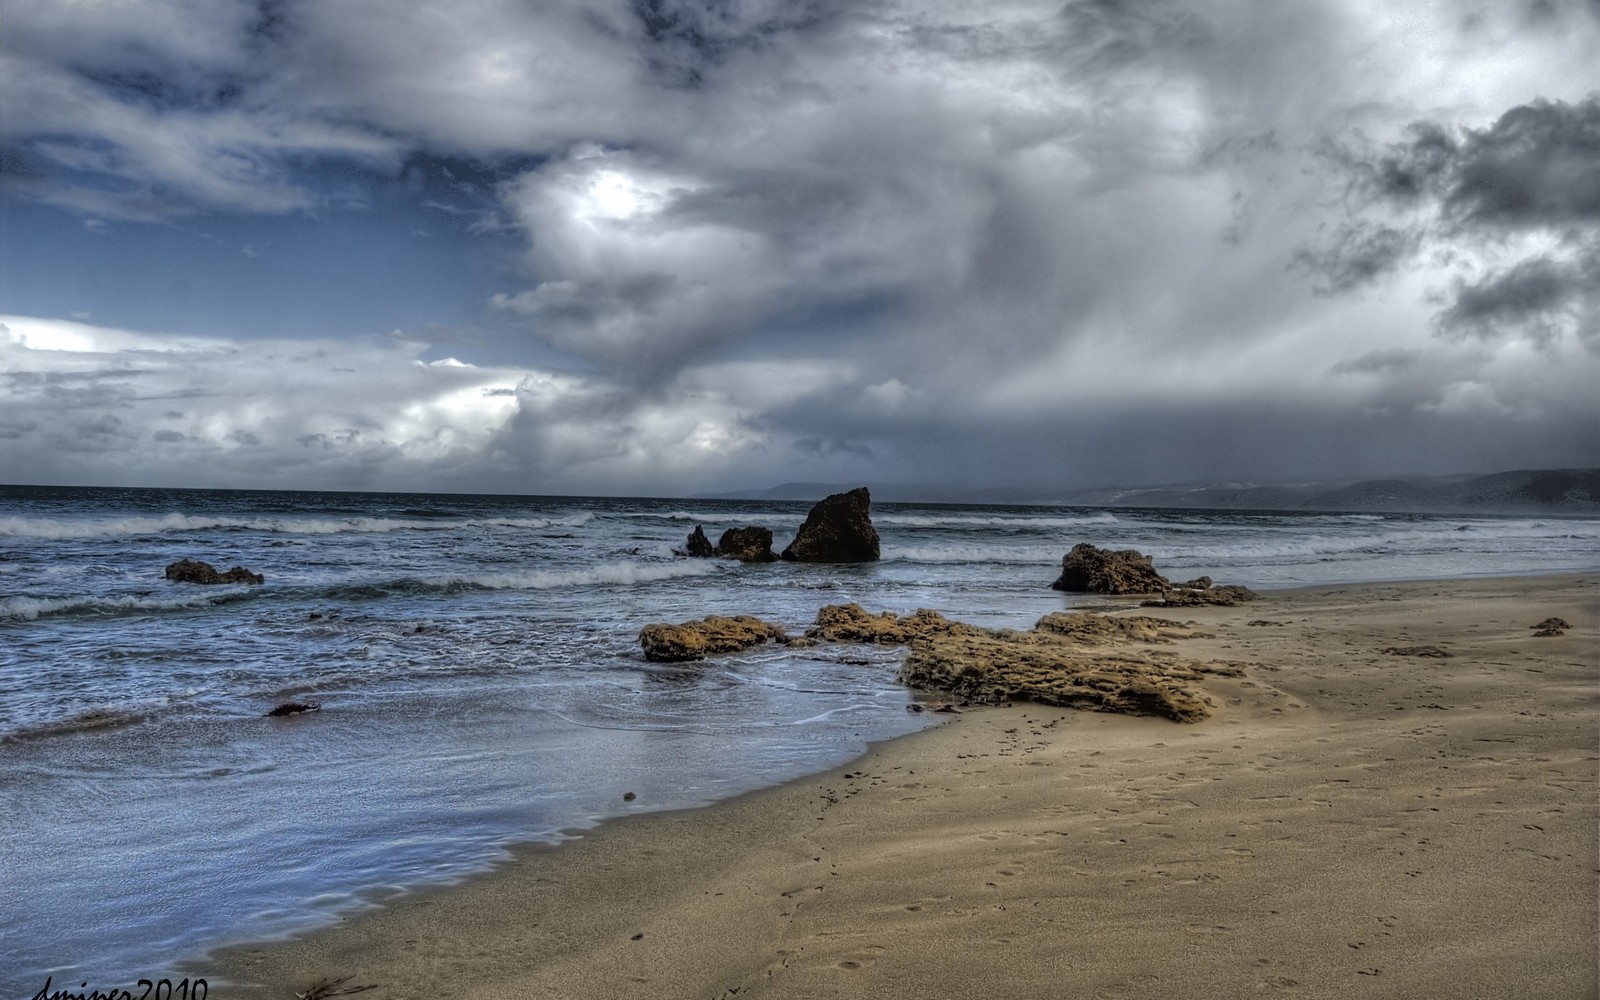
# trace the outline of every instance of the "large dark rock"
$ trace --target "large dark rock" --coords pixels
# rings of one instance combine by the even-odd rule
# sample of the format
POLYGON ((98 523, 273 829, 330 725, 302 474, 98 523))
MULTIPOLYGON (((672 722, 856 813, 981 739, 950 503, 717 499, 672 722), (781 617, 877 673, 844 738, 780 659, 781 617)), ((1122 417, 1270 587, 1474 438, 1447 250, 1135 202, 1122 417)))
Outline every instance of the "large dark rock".
POLYGON ((710 557, 714 555, 714 550, 702 527, 697 525, 687 537, 685 554, 694 557, 710 557))
POLYGON ((211 564, 186 558, 168 565, 165 570, 166 579, 182 583, 190 583, 207 585, 228 584, 250 584, 259 585, 264 583, 264 577, 241 566, 236 566, 224 573, 220 573, 211 564))
POLYGON ((1052 588, 1063 591, 1120 594, 1160 593, 1172 588, 1170 582, 1153 568, 1152 559, 1135 550, 1110 551, 1085 542, 1074 546, 1064 558, 1061 576, 1052 584, 1052 588))
POLYGON ((870 494, 865 486, 845 493, 831 495, 814 505, 793 540, 780 556, 785 560, 805 562, 834 563, 876 561, 880 556, 879 538, 870 518, 870 494))
POLYGON ((730 528, 722 534, 714 549, 716 556, 736 559, 746 562, 774 562, 778 557, 772 550, 772 532, 767 528, 756 526, 730 528))

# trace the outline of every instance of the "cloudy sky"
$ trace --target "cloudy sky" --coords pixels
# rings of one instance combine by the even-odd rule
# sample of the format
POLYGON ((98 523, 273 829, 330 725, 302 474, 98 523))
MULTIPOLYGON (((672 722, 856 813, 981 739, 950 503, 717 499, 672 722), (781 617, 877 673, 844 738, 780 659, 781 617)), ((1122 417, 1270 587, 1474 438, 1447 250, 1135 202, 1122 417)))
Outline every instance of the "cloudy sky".
POLYGON ((0 482, 676 495, 800 480, 1036 489, 1231 479, 1269 480, 1600 464, 1600 0, 1058 0, 973 3, 903 0, 6 0, 0 52, 0 482))

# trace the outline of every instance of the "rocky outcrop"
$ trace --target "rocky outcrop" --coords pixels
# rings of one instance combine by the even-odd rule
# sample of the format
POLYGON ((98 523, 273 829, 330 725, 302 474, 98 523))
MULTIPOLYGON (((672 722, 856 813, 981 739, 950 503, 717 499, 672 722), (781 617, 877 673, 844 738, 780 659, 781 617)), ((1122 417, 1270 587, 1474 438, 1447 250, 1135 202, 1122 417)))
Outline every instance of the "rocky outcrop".
POLYGON ((1120 645, 1135 642, 1149 644, 1167 644, 1177 639, 1194 638, 1210 638, 1212 634, 1196 631, 1189 624, 1147 616, 1112 616, 1082 612, 1055 612, 1040 618, 1034 627, 1034 631, 1051 634, 1083 644, 1120 645))
POLYGON ((210 564, 200 561, 184 558, 167 566, 165 570, 166 579, 177 582, 207 585, 232 584, 248 584, 259 585, 264 583, 264 577, 241 566, 236 566, 225 572, 219 572, 210 564))
POLYGON ((1122 594, 1159 593, 1171 589, 1171 583, 1154 569, 1151 558, 1135 550, 1114 551, 1100 548, 1088 543, 1077 544, 1064 556, 1061 576, 1051 585, 1053 589, 1075 592, 1122 594))
POLYGON ((910 651, 897 679, 910 686, 942 692, 979 704, 1023 699, 1051 705, 1163 717, 1188 722, 1207 717, 1209 700, 1198 682, 1207 675, 1239 676, 1242 672, 1235 663, 1189 661, 1164 651, 1147 656, 1113 648, 1133 644, 1169 644, 1175 640, 1210 637, 1189 624, 1146 616, 1115 617, 1088 613, 1054 613, 1041 618, 1031 631, 993 630, 955 621, 923 608, 908 615, 871 614, 855 603, 822 607, 806 638, 819 641, 910 645, 910 651))
POLYGON ((814 627, 807 630, 806 638, 827 642, 848 642, 883 645, 906 644, 914 639, 954 631, 979 632, 977 627, 950 620, 934 611, 919 609, 909 615, 901 617, 887 611, 876 615, 868 613, 859 604, 852 603, 844 605, 828 605, 819 610, 814 627))
POLYGON ((1186 661, 1173 656, 1148 657, 1122 652, 1110 652, 1045 632, 1000 631, 976 634, 948 633, 915 641, 899 674, 900 682, 916 687, 944 692, 978 704, 1020 700, 1089 710, 1160 716, 1182 722, 1195 722, 1208 716, 1210 701, 1198 683, 1207 675, 1240 676, 1242 669, 1231 663, 1186 661))
POLYGON ((1181 589, 1168 592, 1162 598, 1140 602, 1141 606, 1164 608, 1211 606, 1233 606, 1256 599, 1258 595, 1248 588, 1234 584, 1200 589, 1181 589))
POLYGON ((639 637, 646 659, 657 662, 682 662, 702 659, 707 656, 740 651, 770 641, 784 641, 786 637, 782 627, 751 616, 709 616, 701 620, 677 624, 658 623, 645 626, 639 637))
POLYGON ((879 538, 870 518, 870 495, 866 486, 844 493, 831 495, 813 506, 793 541, 780 553, 783 560, 822 563, 837 563, 875 561, 881 556, 879 538))
POLYGON ((714 554, 719 557, 736 559, 745 562, 773 562, 779 557, 772 551, 772 532, 767 528, 755 526, 731 528, 724 532, 715 546, 714 554))
POLYGON ((684 553, 688 556, 706 558, 714 555, 714 549, 701 526, 697 525, 687 537, 684 553))

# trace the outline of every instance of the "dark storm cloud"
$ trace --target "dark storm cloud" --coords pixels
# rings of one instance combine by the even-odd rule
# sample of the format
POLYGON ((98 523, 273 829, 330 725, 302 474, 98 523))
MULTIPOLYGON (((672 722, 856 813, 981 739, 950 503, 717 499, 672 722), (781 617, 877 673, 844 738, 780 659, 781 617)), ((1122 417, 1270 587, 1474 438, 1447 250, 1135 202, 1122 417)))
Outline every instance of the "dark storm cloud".
POLYGON ((1340 294, 1399 271, 1428 267, 1440 274, 1455 273, 1433 325, 1444 335, 1496 342, 1519 337, 1546 349, 1569 333, 1593 349, 1600 309, 1600 94, 1572 102, 1537 100, 1507 110, 1481 129, 1431 121, 1412 123, 1405 139, 1379 154, 1365 156, 1334 148, 1333 154, 1351 173, 1371 212, 1384 205, 1399 213, 1385 222, 1360 218, 1340 224, 1332 237, 1299 249, 1296 265, 1319 278, 1324 294, 1340 294))
POLYGON ((1330 239, 1318 248, 1302 247, 1295 252, 1294 268, 1317 278, 1316 292, 1325 295, 1338 295, 1350 291, 1393 272, 1413 254, 1422 242, 1422 233, 1374 223, 1356 222, 1341 225, 1330 239))
MULTIPOLYGON (((1594 455, 1572 428, 1593 414, 1597 97, 1583 91, 1600 51, 1594 2, 1439 3, 1397 13, 1330 0, 1266 6, 1234 0, 998 0, 992 4, 747 0, 459 0, 455 4, 133 0, 98 7, 14 0, 0 48, 10 86, 0 91, 0 170, 9 191, 98 218, 168 220, 187 214, 310 213, 334 226, 404 198, 459 234, 520 238, 518 259, 497 258, 484 324, 537 344, 540 370, 490 363, 500 344, 477 342, 480 364, 423 360, 426 347, 323 342, 315 365, 248 348, 235 357, 150 335, 49 324, 1 347, 20 369, 76 378, 85 427, 109 406, 169 457, 231 478, 302 473, 332 483, 684 492, 770 480, 881 479, 1088 485, 1111 480, 1474 467, 1526 461, 1506 426, 1548 442, 1551 461, 1580 465, 1594 455), (148 401, 201 393, 178 419, 148 401), (1497 351, 1520 337, 1540 351, 1497 351), (86 373, 139 368, 119 381, 86 373)), ((48 403, 42 383, 0 399, 0 417, 19 427, 48 403)), ((37 432, 4 456, 48 465, 51 451, 37 432)))
POLYGON ((1571 327, 1585 343, 1595 347, 1600 339, 1600 242, 1595 243, 1576 260, 1570 262, 1541 257, 1525 260, 1506 270, 1473 284, 1464 284, 1456 290, 1454 303, 1437 318, 1441 329, 1449 334, 1494 339, 1507 329, 1521 330, 1537 343, 1547 343, 1560 336, 1564 329, 1571 327))
POLYGON ((1541 100, 1507 110, 1490 127, 1454 129, 1436 122, 1413 125, 1409 141, 1397 145, 1370 166, 1369 182, 1377 195, 1407 204, 1426 198, 1436 200, 1446 221, 1459 227, 1504 229, 1590 225, 1600 222, 1600 94, 1575 103, 1541 100))

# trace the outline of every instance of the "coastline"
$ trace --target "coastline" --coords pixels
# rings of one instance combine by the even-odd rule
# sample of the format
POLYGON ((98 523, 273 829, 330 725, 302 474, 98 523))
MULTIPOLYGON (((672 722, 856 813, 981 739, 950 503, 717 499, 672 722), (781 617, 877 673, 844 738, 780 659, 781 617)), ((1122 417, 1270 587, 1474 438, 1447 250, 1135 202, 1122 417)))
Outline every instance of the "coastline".
POLYGON ((378 987, 368 995, 577 996, 1232 996, 1265 989, 1293 995, 1595 996, 1597 573, 1336 585, 1273 591, 1249 606, 1149 611, 1203 624, 1213 638, 1181 640, 1183 654, 1247 662, 1244 677, 1206 680, 1217 710, 1198 725, 1030 706, 970 710, 945 725, 879 744, 845 767, 700 808, 617 818, 560 845, 517 847, 510 862, 456 885, 410 893, 294 941, 219 950, 201 971, 227 996, 287 996, 325 977, 378 987), (1552 614, 1572 623, 1564 636, 1533 639, 1528 627, 1552 614), (1387 655, 1385 647, 1447 650, 1449 657, 1387 655))

